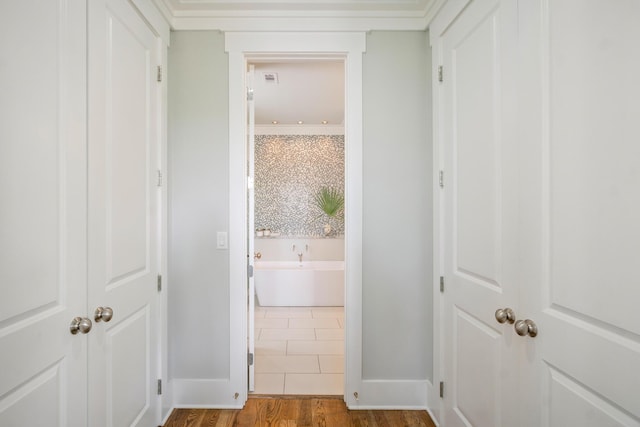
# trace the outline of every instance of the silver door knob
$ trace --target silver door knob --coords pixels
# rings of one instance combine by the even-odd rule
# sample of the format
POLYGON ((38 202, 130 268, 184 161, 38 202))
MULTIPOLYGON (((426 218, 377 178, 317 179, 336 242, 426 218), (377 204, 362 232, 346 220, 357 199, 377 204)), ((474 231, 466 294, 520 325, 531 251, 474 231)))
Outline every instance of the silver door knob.
POLYGON ((94 313, 94 318, 96 322, 102 322, 100 321, 108 322, 112 319, 113 315, 113 311, 112 308, 108 307, 97 307, 94 313))
POLYGON ((516 322, 514 327, 517 334, 521 336, 525 336, 529 335, 531 338, 536 337, 538 333, 538 329, 536 323, 529 319, 524 320, 519 320, 516 322))
POLYGON ((496 320, 501 324, 507 322, 510 324, 514 323, 516 319, 514 311, 510 308, 503 308, 505 309, 500 309, 496 310, 495 315, 496 320))
POLYGON ((91 330, 92 326, 92 322, 89 318, 75 317, 71 322, 70 326, 70 330, 71 334, 75 335, 79 332, 83 334, 87 334, 91 330))

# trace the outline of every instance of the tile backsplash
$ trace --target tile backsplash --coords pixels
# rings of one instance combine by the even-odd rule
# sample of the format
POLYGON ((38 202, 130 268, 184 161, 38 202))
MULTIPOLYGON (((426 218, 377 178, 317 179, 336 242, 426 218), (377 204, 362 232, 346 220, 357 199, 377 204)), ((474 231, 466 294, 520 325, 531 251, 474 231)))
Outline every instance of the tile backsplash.
POLYGON ((344 135, 255 135, 255 228, 266 228, 283 237, 294 236, 323 237, 323 225, 329 223, 332 228, 330 236, 340 236, 344 234, 344 224, 342 220, 330 219, 317 208, 313 200, 313 195, 323 187, 333 187, 344 191, 344 135))

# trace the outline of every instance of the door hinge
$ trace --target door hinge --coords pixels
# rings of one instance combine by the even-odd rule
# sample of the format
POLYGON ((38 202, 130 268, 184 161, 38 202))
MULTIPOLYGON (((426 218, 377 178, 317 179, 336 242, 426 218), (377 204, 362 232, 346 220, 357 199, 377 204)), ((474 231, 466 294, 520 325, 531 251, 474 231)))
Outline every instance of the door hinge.
POLYGON ((441 170, 439 172, 439 184, 440 188, 444 188, 444 172, 445 171, 441 170))
POLYGON ((441 381, 439 384, 439 394, 440 398, 443 398, 444 396, 444 382, 441 381))
POLYGON ((440 276, 440 291, 441 293, 444 292, 444 276, 440 276))
POLYGON ((161 292, 162 288, 162 277, 159 273, 157 276, 157 291, 160 292, 161 292))
POLYGON ((159 170, 157 172, 157 186, 160 187, 162 186, 163 176, 162 177, 162 172, 163 171, 159 170))
POLYGON ((162 381, 163 380, 159 379, 157 381, 157 395, 161 395, 162 393, 162 381))
POLYGON ((252 88, 247 87, 247 101, 252 101, 254 98, 254 92, 252 88))
POLYGON ((252 366, 254 363, 254 353, 248 353, 248 366, 252 366))
POLYGON ((439 66, 438 67, 438 80, 439 82, 443 82, 443 66, 441 65, 439 66))
POLYGON ((254 270, 253 265, 248 265, 247 273, 249 278, 252 278, 254 274, 254 270))
POLYGON ((162 66, 158 65, 157 68, 157 82, 162 82, 162 66))

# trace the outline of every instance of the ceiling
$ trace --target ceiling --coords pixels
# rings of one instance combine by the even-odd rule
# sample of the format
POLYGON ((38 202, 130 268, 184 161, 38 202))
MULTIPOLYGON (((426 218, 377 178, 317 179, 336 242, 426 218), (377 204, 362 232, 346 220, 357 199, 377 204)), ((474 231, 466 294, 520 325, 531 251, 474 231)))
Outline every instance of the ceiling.
POLYGON ((311 62, 281 62, 255 63, 254 80, 255 122, 258 125, 344 125, 344 65, 342 61, 321 61, 315 60, 311 62))

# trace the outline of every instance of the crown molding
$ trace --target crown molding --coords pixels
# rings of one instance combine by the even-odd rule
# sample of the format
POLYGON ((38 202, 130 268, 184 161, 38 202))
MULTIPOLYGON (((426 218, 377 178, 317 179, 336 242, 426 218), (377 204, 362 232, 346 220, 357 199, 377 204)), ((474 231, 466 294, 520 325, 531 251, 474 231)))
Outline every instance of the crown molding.
MULTIPOLYGON (((319 9, 253 8, 247 8, 246 3, 240 3, 237 8, 221 8, 204 7, 205 2, 188 2, 189 9, 175 9, 171 0, 153 0, 157 7, 173 30, 216 30, 226 32, 247 31, 251 32, 258 31, 264 32, 273 31, 312 31, 316 32, 333 31, 347 32, 352 31, 364 32, 377 30, 396 31, 418 31, 425 30, 437 12, 447 0, 427 0, 422 9, 409 9, 405 7, 381 9, 319 9), (198 4, 204 4, 198 9, 198 4)), ((327 7, 331 6, 332 2, 326 2, 327 7)), ((398 3, 403 6, 411 2, 398 3)))

